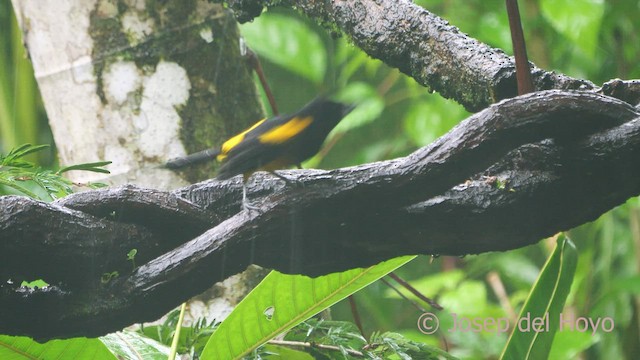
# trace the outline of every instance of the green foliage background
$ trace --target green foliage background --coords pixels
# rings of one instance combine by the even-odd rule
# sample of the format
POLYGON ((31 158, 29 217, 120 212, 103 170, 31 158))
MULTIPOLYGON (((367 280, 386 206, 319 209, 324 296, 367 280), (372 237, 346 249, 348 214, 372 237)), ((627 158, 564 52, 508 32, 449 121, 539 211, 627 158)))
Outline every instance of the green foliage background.
MULTIPOLYGON (((38 90, 32 67, 22 43, 21 34, 11 7, 11 1, 1 1, 0 6, 0 153, 6 153, 11 149, 26 143, 35 144, 53 144, 52 137, 38 90)), ((51 165, 53 161, 53 148, 49 151, 38 152, 38 159, 42 165, 51 165)), ((34 155, 28 159, 36 159, 34 155)))
MULTIPOLYGON (((264 14, 253 22, 242 26, 247 41, 261 56, 278 102, 283 109, 291 111, 319 92, 336 87, 343 98, 362 102, 359 115, 346 120, 329 141, 329 148, 307 165, 331 168, 403 156, 432 141, 468 115, 460 106, 428 91, 398 72, 365 55, 343 38, 334 39, 314 23, 288 10, 276 10, 264 14)), ((604 215, 598 221, 570 231, 579 252, 577 270, 564 314, 594 318, 613 317, 616 327, 613 332, 558 332, 549 358, 629 358, 640 352, 640 341, 638 335, 640 237, 638 199, 631 199, 628 203, 604 215)), ((640 6, 637 1, 605 1, 532 0, 520 2, 530 57, 540 67, 591 80, 598 84, 616 77, 625 79, 640 78, 639 24, 640 6)), ((500 317, 509 315, 508 307, 518 312, 551 250, 553 241, 544 241, 536 245, 506 253, 486 254, 459 259, 422 257, 398 271, 428 296, 437 298, 446 309, 439 318, 450 319, 450 314, 472 317, 500 317), (497 276, 506 288, 509 307, 502 303, 487 281, 488 276, 497 276)), ((481 359, 500 356, 507 334, 458 332, 427 336, 417 331, 416 322, 419 312, 379 281, 356 295, 368 333, 389 330, 400 332, 409 338, 434 345, 443 345, 445 338, 452 353, 461 357, 481 359)), ((510 53, 511 43, 504 4, 500 2, 468 1, 463 4, 449 1, 423 0, 416 3, 445 18, 471 36, 510 53)), ((344 302, 332 308, 335 319, 350 319, 350 307, 344 302)), ((444 323, 441 327, 446 329, 453 325, 444 323)))
MULTIPOLYGON (((296 12, 286 9, 273 9, 241 28, 248 43, 259 55, 282 112, 293 111, 320 92, 337 89, 339 98, 360 103, 359 109, 332 134, 322 153, 307 162, 306 167, 334 168, 403 156, 432 141, 468 115, 462 107, 423 88, 407 77, 364 54, 342 37, 335 38, 326 30, 296 12)), ((593 318, 612 317, 616 328, 610 332, 558 332, 551 350, 551 359, 614 359, 631 358, 640 353, 640 202, 634 198, 595 221, 568 232, 578 250, 577 269, 564 313, 593 318)), ((539 67, 590 80, 598 84, 613 78, 631 79, 640 77, 640 2, 636 0, 523 0, 520 4, 529 56, 539 67)), ((503 317, 519 311, 555 242, 546 240, 523 249, 462 258, 420 257, 398 271, 424 294, 437 299, 446 310, 440 313, 442 329, 451 328, 451 314, 472 317, 503 317), (505 286, 507 297, 503 298, 494 291, 495 278, 505 286)), ((0 2, 0 149, 4 153, 21 143, 51 143, 51 138, 30 66, 21 45, 20 37, 10 10, 10 2, 0 2)), ((428 336, 418 332, 416 322, 421 312, 378 281, 356 295, 366 333, 391 330, 417 341, 449 349, 450 353, 465 359, 498 358, 509 335, 484 332, 441 332, 428 336)), ((476 0, 457 2, 446 0, 415 0, 418 4, 446 19, 471 36, 511 54, 511 41, 503 2, 476 0)), ((331 308, 335 320, 351 320, 348 303, 341 302, 331 308)), ((51 156, 39 159, 44 166, 51 166, 51 156)))

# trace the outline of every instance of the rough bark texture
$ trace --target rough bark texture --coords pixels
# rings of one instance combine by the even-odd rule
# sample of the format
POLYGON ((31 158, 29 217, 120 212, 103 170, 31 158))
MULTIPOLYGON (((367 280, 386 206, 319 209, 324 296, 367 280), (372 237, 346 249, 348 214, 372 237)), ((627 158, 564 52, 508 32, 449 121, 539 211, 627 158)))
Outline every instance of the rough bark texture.
POLYGON ((531 244, 544 237, 594 219, 607 210, 640 193, 638 158, 640 154, 640 114, 633 106, 610 97, 584 92, 547 91, 506 100, 471 117, 432 144, 404 158, 330 171, 304 170, 282 172, 300 185, 286 187, 280 179, 259 172, 249 184, 249 197, 262 209, 257 212, 240 212, 241 178, 222 182, 212 180, 168 193, 129 187, 79 193, 49 205, 21 197, 0 197, 0 277, 0 307, 13 309, 0 315, 0 333, 25 334, 39 338, 99 335, 135 322, 149 320, 221 280, 256 264, 285 272, 317 275, 375 264, 380 261, 405 254, 435 254, 458 255, 516 248, 531 244), (5 280, 44 274, 53 287, 43 290, 26 290, 5 280), (135 270, 124 255, 132 248, 138 249, 135 270), (101 273, 118 271, 118 277, 101 284, 101 273))
POLYGON ((68 165, 106 159, 113 162, 108 168, 112 173, 108 180, 101 174, 86 172, 71 173, 76 182, 99 181, 117 184, 134 183, 155 188, 172 189, 187 184, 184 178, 206 178, 214 175, 214 167, 199 168, 180 174, 141 169, 164 163, 168 159, 213 146, 246 127, 262 116, 250 68, 243 60, 240 54, 238 26, 231 12, 219 4, 212 4, 204 0, 174 0, 159 2, 125 2, 70 0, 55 2, 43 2, 35 0, 15 0, 13 4, 24 32, 24 39, 32 60, 55 140, 61 163, 68 165))
MULTIPOLYGON (((266 0, 227 0, 228 6, 234 10, 239 21, 248 21, 260 15, 265 7, 286 5, 291 6, 331 28, 336 28, 345 34, 360 48, 370 55, 401 71, 426 87, 460 103, 468 110, 474 112, 500 100, 517 96, 515 61, 500 49, 492 48, 467 35, 443 19, 408 0, 284 0, 280 1, 266 0)), ((535 90, 563 89, 568 90, 591 90, 597 87, 588 81, 541 69, 531 63, 531 69, 535 90)), ((636 105, 640 98, 640 89, 637 84, 624 87, 626 91, 616 93, 611 86, 598 89, 604 94, 615 97, 624 96, 635 98, 636 105)))
MULTIPOLYGON (((412 77, 424 86, 458 102, 470 111, 478 111, 497 101, 517 96, 515 61, 501 50, 490 47, 463 33, 443 19, 408 0, 364 0, 360 1, 328 0, 287 0, 281 1, 259 0, 227 1, 240 21, 248 21, 259 15, 264 6, 280 5, 284 4, 295 7, 308 16, 317 19, 330 27, 336 27, 352 39, 355 44, 371 56, 378 59, 412 77)), ((543 70, 533 66, 532 75, 536 90, 559 89, 594 89, 594 85, 590 82, 543 70)))
MULTIPOLYGON (((34 0, 14 0, 13 4, 23 29, 25 42, 34 65, 61 161, 64 165, 110 159, 111 176, 88 172, 71 172, 76 182, 99 181, 114 185, 132 183, 156 189, 173 189, 199 179, 213 177, 216 166, 200 166, 176 174, 156 167, 168 159, 220 144, 223 140, 247 127, 262 115, 250 67, 240 53, 238 25, 231 12, 221 5, 202 0, 137 1, 71 0, 45 2, 34 0)), ((129 235, 140 240, 136 262, 148 261, 152 249, 167 251, 205 230, 184 237, 175 232, 199 217, 194 212, 181 217, 172 212, 155 211, 136 215, 162 219, 168 226, 155 234, 135 227, 115 228, 108 223, 92 224, 84 214, 62 220, 54 225, 57 233, 73 236, 86 230, 114 243, 79 245, 75 248, 61 246, 63 253, 54 259, 49 256, 51 249, 27 240, 15 246, 31 248, 45 262, 35 261, 30 269, 12 279, 35 279, 46 275, 41 270, 45 263, 53 279, 58 279, 66 264, 74 264, 91 272, 91 276, 78 272, 75 279, 66 277, 67 284, 82 282, 106 272, 128 269, 125 254, 133 248, 116 241, 129 235), (103 258, 104 262, 97 264, 94 258, 103 258), (94 252, 86 252, 88 245, 94 252)), ((234 303, 248 292, 237 293, 238 286, 223 294, 218 285, 216 294, 231 305, 217 313, 228 313, 234 303)), ((184 204, 173 199, 155 198, 159 206, 174 207, 184 204)), ((32 210, 46 218, 52 209, 36 204, 32 210)), ((251 282, 255 274, 237 278, 237 282, 251 282)), ((6 265, 25 264, 20 258, 11 258, 6 265)), ((53 242, 55 235, 42 234, 53 242)), ((142 202, 151 201, 149 197, 137 199, 142 202)), ((41 241, 37 236, 29 239, 41 241)))
MULTIPOLYGON (((253 263, 285 272, 319 275, 372 264, 403 254, 437 254, 458 255, 516 248, 536 242, 540 238, 589 221, 640 192, 638 157, 640 152, 639 82, 613 80, 597 91, 592 83, 533 68, 536 89, 585 89, 593 92, 540 92, 498 103, 466 120, 436 142, 404 158, 331 171, 304 170, 283 172, 300 185, 288 186, 268 174, 258 173, 249 184, 249 197, 262 208, 259 212, 240 212, 241 180, 208 181, 168 193, 129 186, 77 194, 52 204, 12 196, 0 198, 0 308, 12 310, 0 312, 0 333, 29 335, 41 340, 59 337, 100 335, 136 322, 154 319, 173 307, 253 263), (42 277, 53 286, 36 290, 20 288, 15 280, 42 277), (126 259, 126 252, 137 248, 136 267, 126 259), (102 274, 119 274, 103 283, 102 274)), ((278 2, 293 5, 308 15, 345 32, 360 48, 416 79, 420 83, 475 110, 516 94, 515 73, 512 58, 459 32, 443 20, 406 0, 364 0, 360 1, 290 0, 278 2)), ((125 56, 150 53, 155 65, 160 56, 156 48, 145 42, 105 56, 86 76, 103 78, 125 56)), ((116 11, 105 2, 94 10, 93 40, 124 41, 117 19, 104 18, 105 11, 116 11), (117 27, 116 31, 102 33, 99 24, 117 27)), ((258 15, 270 1, 233 0, 227 3, 247 20, 258 15)), ((93 95, 99 105, 110 101, 108 89, 99 84, 93 95)), ((180 53, 171 55, 175 64, 185 64, 199 58, 180 53)), ((194 8, 190 2, 169 12, 177 15, 194 8)), ((195 99, 186 106, 202 107, 207 101, 195 99)), ((76 71, 59 74, 75 79, 76 71)), ((181 117, 191 115, 183 106, 181 117)), ((130 100, 135 102, 139 93, 133 92, 130 100)), ((207 40, 206 32, 197 34, 207 40)))

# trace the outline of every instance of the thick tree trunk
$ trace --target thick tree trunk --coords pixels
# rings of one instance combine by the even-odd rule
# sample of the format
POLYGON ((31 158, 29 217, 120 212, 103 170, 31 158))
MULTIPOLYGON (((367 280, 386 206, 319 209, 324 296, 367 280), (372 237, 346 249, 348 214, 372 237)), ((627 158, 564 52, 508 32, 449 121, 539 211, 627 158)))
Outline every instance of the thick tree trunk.
MULTIPOLYGON (((261 113, 250 71, 240 57, 238 26, 232 15, 220 5, 202 1, 135 2, 131 5, 106 1, 65 0, 59 1, 15 0, 14 5, 34 67, 62 164, 67 164, 108 160, 114 162, 110 167, 112 184, 135 183, 156 188, 172 188, 186 184, 184 180, 173 172, 153 168, 167 159, 212 146, 259 118, 261 113)), ((82 172, 73 175, 76 181, 94 181, 103 175, 82 172)), ((209 176, 213 174, 212 167, 208 167, 209 176)))
MULTIPOLYGON (((239 46, 239 30, 233 15, 221 5, 203 1, 123 2, 72 0, 57 1, 15 0, 13 2, 35 70, 59 154, 60 162, 65 165, 106 160, 114 162, 108 168, 112 174, 106 179, 102 174, 83 172, 72 174, 75 182, 101 181, 113 185, 132 183, 157 189, 170 189, 187 184, 188 180, 212 178, 215 166, 204 166, 179 174, 156 167, 168 159, 220 144, 222 140, 244 128, 262 115, 250 69, 242 59, 239 46)), ((261 277, 254 272, 244 275, 251 280, 238 276, 216 287, 218 308, 214 312, 223 315, 249 291, 238 284, 253 283, 261 277)), ((129 249, 112 249, 105 256, 125 258, 129 249)), ((47 271, 35 276, 47 279, 47 271)))

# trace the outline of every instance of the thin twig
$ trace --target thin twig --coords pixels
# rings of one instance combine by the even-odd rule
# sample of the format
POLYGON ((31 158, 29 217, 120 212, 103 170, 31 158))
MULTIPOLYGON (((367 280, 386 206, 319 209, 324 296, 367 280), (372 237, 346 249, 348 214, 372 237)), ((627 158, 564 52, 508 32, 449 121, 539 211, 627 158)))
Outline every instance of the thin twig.
POLYGON ((358 310, 354 295, 353 294, 348 297, 348 298, 350 305, 351 310, 354 321, 359 330, 361 335, 366 339, 367 339, 364 332, 360 316, 358 310))
POLYGON ((257 74, 272 109, 273 115, 278 115, 279 113, 275 99, 268 83, 264 74, 262 66, 257 54, 247 47, 246 49, 246 57, 248 62, 257 74))
POLYGON ((433 300, 427 297, 421 293, 407 282, 401 278, 393 272, 387 274, 401 285, 404 287, 420 299, 427 303, 435 309, 439 310, 443 310, 443 307, 433 300))
POLYGON ((414 301, 406 296, 399 290, 388 281, 383 278, 379 279, 394 291, 401 297, 412 304, 414 307, 423 313, 427 312, 427 310, 423 308, 420 304, 414 301))
POLYGON ((503 283, 499 275, 496 271, 490 271, 486 277, 488 282, 499 301, 501 305, 505 310, 508 313, 511 324, 515 324, 517 319, 517 315, 511 304, 509 300, 503 283))
POLYGON ((512 42, 516 66, 516 75, 518 91, 518 95, 522 95, 534 91, 534 88, 526 50, 526 46, 521 23, 517 0, 506 0, 507 11, 511 33, 512 42))

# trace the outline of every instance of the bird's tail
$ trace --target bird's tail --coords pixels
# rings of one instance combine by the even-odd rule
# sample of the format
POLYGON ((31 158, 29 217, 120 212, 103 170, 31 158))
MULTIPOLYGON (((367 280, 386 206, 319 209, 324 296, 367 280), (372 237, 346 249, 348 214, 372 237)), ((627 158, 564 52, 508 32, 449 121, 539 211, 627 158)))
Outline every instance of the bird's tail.
POLYGON ((218 154, 220 153, 219 149, 209 149, 191 154, 184 157, 175 158, 168 161, 164 166, 165 168, 170 169, 178 169, 201 163, 215 159, 218 154))

